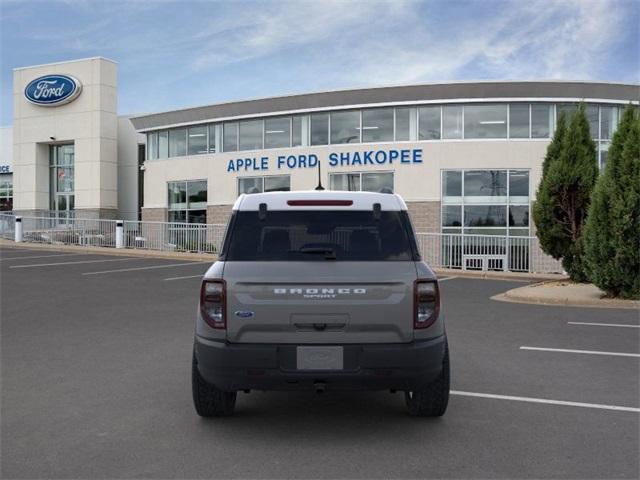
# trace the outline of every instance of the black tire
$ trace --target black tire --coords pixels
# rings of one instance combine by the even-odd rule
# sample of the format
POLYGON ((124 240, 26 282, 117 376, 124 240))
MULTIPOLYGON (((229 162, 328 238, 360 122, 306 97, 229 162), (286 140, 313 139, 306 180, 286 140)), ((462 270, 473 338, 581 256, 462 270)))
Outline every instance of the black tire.
POLYGON ((414 391, 409 391, 405 392, 405 399, 409 414, 413 416, 432 417, 442 416, 445 412, 448 404, 450 385, 450 371, 448 345, 445 343, 445 351, 442 368, 441 372, 435 380, 422 389, 414 391))
POLYGON ((198 415, 204 417, 215 417, 230 416, 233 414, 236 402, 237 392, 227 392, 220 390, 213 385, 205 381, 199 373, 196 360, 194 355, 192 361, 192 390, 194 406, 198 415))

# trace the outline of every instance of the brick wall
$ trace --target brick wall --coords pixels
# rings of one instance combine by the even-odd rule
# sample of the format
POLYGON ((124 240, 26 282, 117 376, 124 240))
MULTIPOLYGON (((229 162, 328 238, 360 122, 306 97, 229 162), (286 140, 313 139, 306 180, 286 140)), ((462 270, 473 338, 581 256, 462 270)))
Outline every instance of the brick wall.
POLYGON ((163 208, 142 208, 142 221, 152 221, 167 222, 167 209, 163 208))
POLYGON ((423 233, 429 232, 434 233, 441 231, 441 203, 437 201, 433 201, 431 202, 407 202, 408 211, 413 225, 416 232, 423 233))
POLYGON ((232 205, 208 205, 207 208, 207 220, 206 220, 208 224, 221 224, 226 225, 231 214, 232 210, 232 205))

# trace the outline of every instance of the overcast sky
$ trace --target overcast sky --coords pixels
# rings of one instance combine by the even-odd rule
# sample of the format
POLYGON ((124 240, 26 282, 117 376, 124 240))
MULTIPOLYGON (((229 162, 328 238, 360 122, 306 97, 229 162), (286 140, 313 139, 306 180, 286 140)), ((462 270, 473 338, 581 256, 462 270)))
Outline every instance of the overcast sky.
POLYGON ((378 85, 422 83, 480 79, 578 79, 629 82, 639 82, 640 0, 574 0, 374 1, 198 1, 0 0, 2 125, 12 124, 12 68, 102 55, 119 63, 119 113, 143 113, 232 100, 294 93, 378 85))

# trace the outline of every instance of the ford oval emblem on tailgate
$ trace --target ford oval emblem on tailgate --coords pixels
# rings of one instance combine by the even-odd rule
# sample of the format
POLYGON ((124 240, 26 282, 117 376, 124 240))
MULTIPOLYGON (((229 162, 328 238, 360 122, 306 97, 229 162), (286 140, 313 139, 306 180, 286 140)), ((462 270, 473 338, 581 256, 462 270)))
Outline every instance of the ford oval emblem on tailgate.
POLYGON ((237 311, 236 310, 235 315, 241 318, 249 318, 254 316, 254 312, 252 311, 237 311))

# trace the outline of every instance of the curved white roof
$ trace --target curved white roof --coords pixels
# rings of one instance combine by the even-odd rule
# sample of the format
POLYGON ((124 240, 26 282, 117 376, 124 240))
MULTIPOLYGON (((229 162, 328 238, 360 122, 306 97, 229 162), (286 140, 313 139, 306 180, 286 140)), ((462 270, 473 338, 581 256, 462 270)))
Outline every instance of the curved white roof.
POLYGON ((407 206, 401 196, 397 194, 366 192, 332 191, 328 190, 320 191, 312 190, 310 191, 271 192, 266 193, 244 194, 240 195, 233 206, 233 210, 244 211, 258 211, 260 204, 265 203, 268 210, 372 210, 375 203, 379 203, 382 210, 391 211, 407 210, 407 206))

